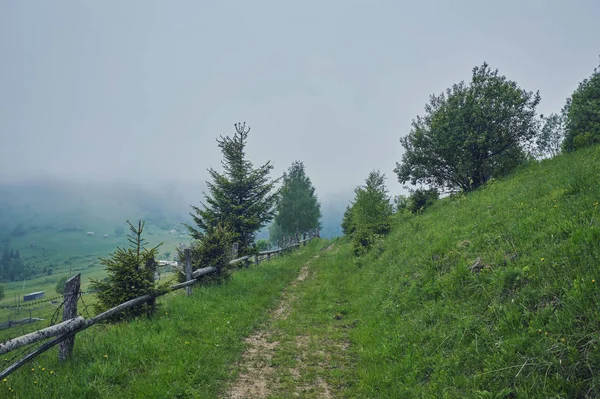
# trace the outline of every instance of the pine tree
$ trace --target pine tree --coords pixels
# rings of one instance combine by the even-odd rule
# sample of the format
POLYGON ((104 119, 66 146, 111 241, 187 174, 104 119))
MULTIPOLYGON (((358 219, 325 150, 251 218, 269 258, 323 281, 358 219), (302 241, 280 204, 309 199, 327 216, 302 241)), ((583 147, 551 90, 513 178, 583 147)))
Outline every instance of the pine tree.
POLYGON ((309 177, 306 175, 303 163, 299 161, 295 161, 283 177, 283 183, 277 203, 277 213, 275 217, 275 224, 279 227, 282 234, 289 236, 320 227, 320 221, 321 215, 320 204, 315 193, 315 189, 309 177))
MULTIPOLYGON (((136 227, 128 221, 131 233, 127 236, 130 245, 127 249, 118 247, 116 251, 107 258, 101 258, 101 264, 105 265, 108 276, 105 280, 91 280, 91 289, 96 292, 99 302, 96 306, 98 311, 103 311, 140 296, 153 293, 162 288, 155 283, 154 276, 156 265, 154 261, 159 245, 150 249, 145 248, 146 242, 142 235, 145 223, 140 220, 136 227)), ((120 317, 129 318, 154 311, 155 305, 154 300, 146 304, 136 306, 125 311, 120 317)))
POLYGON ((220 224, 233 232, 234 241, 239 243, 239 255, 247 253, 255 239, 256 233, 274 217, 274 205, 278 194, 274 190, 275 181, 269 179, 269 173, 274 168, 270 160, 258 168, 253 168, 252 163, 245 158, 245 149, 247 138, 250 128, 244 123, 236 123, 233 137, 221 136, 217 141, 223 155, 222 165, 225 172, 221 173, 211 168, 209 172, 213 182, 207 182, 209 194, 204 193, 205 202, 201 202, 201 207, 191 206, 193 211, 191 215, 197 227, 186 225, 193 238, 201 240, 220 224))

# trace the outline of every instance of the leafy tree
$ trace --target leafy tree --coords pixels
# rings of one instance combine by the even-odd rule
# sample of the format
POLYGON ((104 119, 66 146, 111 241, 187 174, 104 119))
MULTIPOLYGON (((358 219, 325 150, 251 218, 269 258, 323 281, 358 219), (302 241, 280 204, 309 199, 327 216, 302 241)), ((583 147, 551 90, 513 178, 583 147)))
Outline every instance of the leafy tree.
POLYGON ((220 137, 217 141, 223 155, 222 165, 225 172, 220 173, 213 169, 208 169, 213 182, 207 182, 209 194, 204 193, 205 203, 201 203, 201 207, 191 206, 194 212, 190 213, 197 227, 186 225, 192 237, 201 240, 205 234, 210 234, 220 223, 232 230, 235 241, 239 243, 239 253, 244 254, 253 243, 257 232, 273 218, 277 194, 274 190, 275 181, 269 179, 269 173, 274 168, 270 161, 257 168, 253 168, 252 163, 246 159, 245 149, 249 128, 244 124, 236 123, 234 137, 220 137))
POLYGON ((355 189, 355 196, 353 204, 347 208, 342 225, 345 234, 351 234, 353 241, 354 253, 358 256, 366 252, 376 241, 380 237, 388 233, 391 229, 391 217, 393 213, 393 209, 385 184, 385 176, 378 171, 372 171, 367 178, 365 186, 360 186, 355 189))
POLYGON ((367 230, 377 234, 387 234, 391 229, 391 217, 393 210, 385 183, 385 175, 377 171, 371 171, 367 177, 365 186, 359 186, 355 191, 356 196, 352 209, 352 219, 356 230, 367 230))
POLYGON ((59 278, 55 287, 55 290, 58 294, 63 295, 65 290, 65 284, 68 279, 68 277, 66 276, 62 276, 64 277, 59 278))
POLYGON ((480 186, 490 179, 509 171, 525 159, 525 146, 534 138, 536 130, 535 110, 540 100, 539 93, 528 92, 518 87, 516 83, 499 74, 498 70, 492 71, 486 62, 479 67, 474 67, 470 84, 462 82, 454 85, 438 96, 431 96, 429 103, 425 106, 425 116, 413 119, 411 132, 400 140, 405 150, 401 161, 394 169, 401 183, 426 184, 433 188, 470 191, 480 186))
POLYGON ((4 285, 0 285, 0 300, 4 299, 6 294, 5 292, 5 288, 4 285))
MULTIPOLYGON (((130 244, 128 249, 118 247, 116 251, 107 258, 101 258, 101 264, 105 265, 108 276, 105 280, 91 280, 91 289, 96 292, 99 302, 96 306, 98 311, 103 311, 140 296, 153 293, 163 288, 155 283, 154 276, 156 266, 154 259, 161 244, 150 249, 145 248, 147 241, 141 237, 146 224, 140 220, 136 227, 128 221, 130 232, 127 237, 130 244)), ((152 313, 155 309, 155 301, 137 306, 124 311, 121 317, 130 318, 146 313, 152 313)))
POLYGON ((269 232, 269 240, 273 243, 277 243, 283 236, 284 235, 281 228, 278 224, 274 223, 271 223, 268 228, 269 232))
POLYGON ((320 204, 315 193, 315 189, 309 177, 306 175, 303 163, 299 161, 295 161, 283 176, 283 184, 277 201, 276 214, 274 221, 276 225, 280 226, 282 234, 289 236, 320 227, 320 221, 321 215, 320 204))
POLYGON ((578 87, 567 101, 566 105, 563 109, 563 114, 566 118, 566 136, 563 145, 564 151, 571 151, 600 142, 600 67, 594 69, 593 74, 579 83, 578 87))
POLYGON ((564 120, 564 116, 552 113, 548 118, 543 118, 544 124, 539 134, 536 139, 536 152, 539 157, 554 157, 560 153, 562 143, 565 137, 564 120))

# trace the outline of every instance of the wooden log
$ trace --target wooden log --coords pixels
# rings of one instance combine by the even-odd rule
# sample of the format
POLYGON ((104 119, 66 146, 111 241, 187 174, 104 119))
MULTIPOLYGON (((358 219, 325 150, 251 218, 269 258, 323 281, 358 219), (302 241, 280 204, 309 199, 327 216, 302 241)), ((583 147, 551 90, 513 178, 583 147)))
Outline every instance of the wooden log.
MULTIPOLYGON (((77 316, 77 303, 80 290, 80 279, 81 275, 77 274, 65 282, 63 313, 63 322, 74 318, 77 316)), ((58 355, 59 361, 64 361, 71 356, 74 345, 75 337, 73 336, 61 342, 60 345, 58 355)))
POLYGON ((170 291, 174 291, 179 289, 194 285, 194 284, 198 283, 198 280, 194 279, 168 287, 170 291))
POLYGON ((229 262, 229 264, 233 265, 234 264, 242 261, 246 261, 250 256, 245 256, 243 257, 239 257, 241 258, 234 259, 229 262))
POLYGON ((43 344, 35 350, 25 356, 21 359, 14 363, 6 369, 0 372, 0 381, 23 365, 30 360, 38 356, 49 349, 65 340, 75 336, 76 333, 88 327, 86 323, 85 323, 76 329, 59 336, 43 344))
MULTIPOLYGON (((192 272, 191 255, 191 251, 188 247, 184 250, 185 264, 185 269, 186 281, 190 281, 192 278, 192 272)), ((192 293, 192 290, 191 285, 187 285, 189 286, 186 286, 186 292, 189 297, 192 293)))
POLYGON ((207 267, 195 270, 192 274, 193 279, 197 279, 202 276, 208 274, 213 273, 218 271, 218 269, 217 268, 213 266, 208 266, 210 267, 207 267))
POLYGON ((86 321, 81 315, 72 319, 64 321, 50 327, 40 330, 18 337, 9 340, 0 344, 0 355, 4 354, 24 346, 35 343, 42 340, 62 334, 80 326, 86 321))

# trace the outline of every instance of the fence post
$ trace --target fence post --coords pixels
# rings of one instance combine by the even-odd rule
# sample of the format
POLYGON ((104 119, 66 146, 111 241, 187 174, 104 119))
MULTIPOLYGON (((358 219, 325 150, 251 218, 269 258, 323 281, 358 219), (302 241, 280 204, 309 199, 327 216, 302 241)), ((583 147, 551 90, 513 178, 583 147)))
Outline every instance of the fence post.
POLYGON ((254 264, 257 265, 259 264, 258 254, 255 254, 254 257, 254 264))
MULTIPOLYGON (((80 287, 80 275, 79 273, 65 282, 63 313, 62 321, 66 321, 77 316, 77 304, 80 287)), ((69 357, 70 357, 74 346, 75 336, 63 340, 65 341, 60 342, 58 355, 59 361, 64 361, 69 357)))
POLYGON ((238 256, 239 242, 238 244, 237 242, 232 244, 232 259, 236 259, 238 256))
MULTIPOLYGON (((186 281, 188 281, 192 279, 192 273, 191 256, 191 252, 189 248, 184 249, 185 265, 185 269, 186 281)), ((193 287, 190 286, 186 287, 186 289, 187 296, 193 295, 192 294, 192 288, 193 287)))
MULTIPOLYGON (((157 266, 157 262, 155 261, 154 256, 146 261, 146 265, 145 265, 147 269, 153 285, 154 285, 157 266)), ((150 308, 154 308, 156 303, 156 297, 154 297, 148 301, 148 305, 150 308)))
POLYGON ((267 253, 267 261, 270 261, 271 254, 269 253, 267 253))

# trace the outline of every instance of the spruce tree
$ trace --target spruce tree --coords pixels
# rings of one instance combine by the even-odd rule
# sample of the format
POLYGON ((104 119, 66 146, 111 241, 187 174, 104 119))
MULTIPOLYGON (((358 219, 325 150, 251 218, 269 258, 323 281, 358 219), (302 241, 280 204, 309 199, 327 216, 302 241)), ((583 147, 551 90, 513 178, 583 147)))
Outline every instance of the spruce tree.
POLYGON ((274 207, 277 196, 274 186, 276 181, 270 179, 269 174, 273 167, 272 162, 268 161, 258 168, 254 168, 251 162, 246 159, 245 148, 250 128, 244 123, 236 123, 233 137, 226 136, 216 139, 223 155, 222 165, 224 171, 221 173, 211 168, 209 171, 212 181, 207 182, 208 193, 204 193, 204 202, 199 206, 190 206, 194 211, 190 213, 197 227, 186 225, 193 238, 201 240, 219 225, 223 226, 232 231, 234 242, 239 242, 239 255, 247 253, 249 247, 253 244, 257 232, 269 222, 274 217, 274 207))
POLYGON ((303 163, 299 161, 295 161, 283 176, 283 183, 277 203, 277 213, 275 217, 275 224, 279 227, 282 234, 289 236, 298 233, 302 233, 312 229, 319 228, 321 215, 320 204, 315 193, 315 189, 309 177, 306 175, 303 163))
MULTIPOLYGON (((155 284, 154 275, 157 266, 154 261, 159 245, 150 249, 145 248, 146 242, 142 235, 145 223, 139 220, 137 227, 128 222, 130 229, 128 240, 130 244, 129 248, 119 248, 107 258, 101 258, 101 262, 106 268, 108 277, 104 280, 91 280, 91 289, 96 292, 99 302, 96 306, 97 311, 104 311, 127 301, 144 295, 153 293, 164 288, 155 284)), ((155 309, 155 303, 152 299, 146 304, 136 306, 123 312, 119 317, 130 318, 145 313, 152 313, 155 309)))

